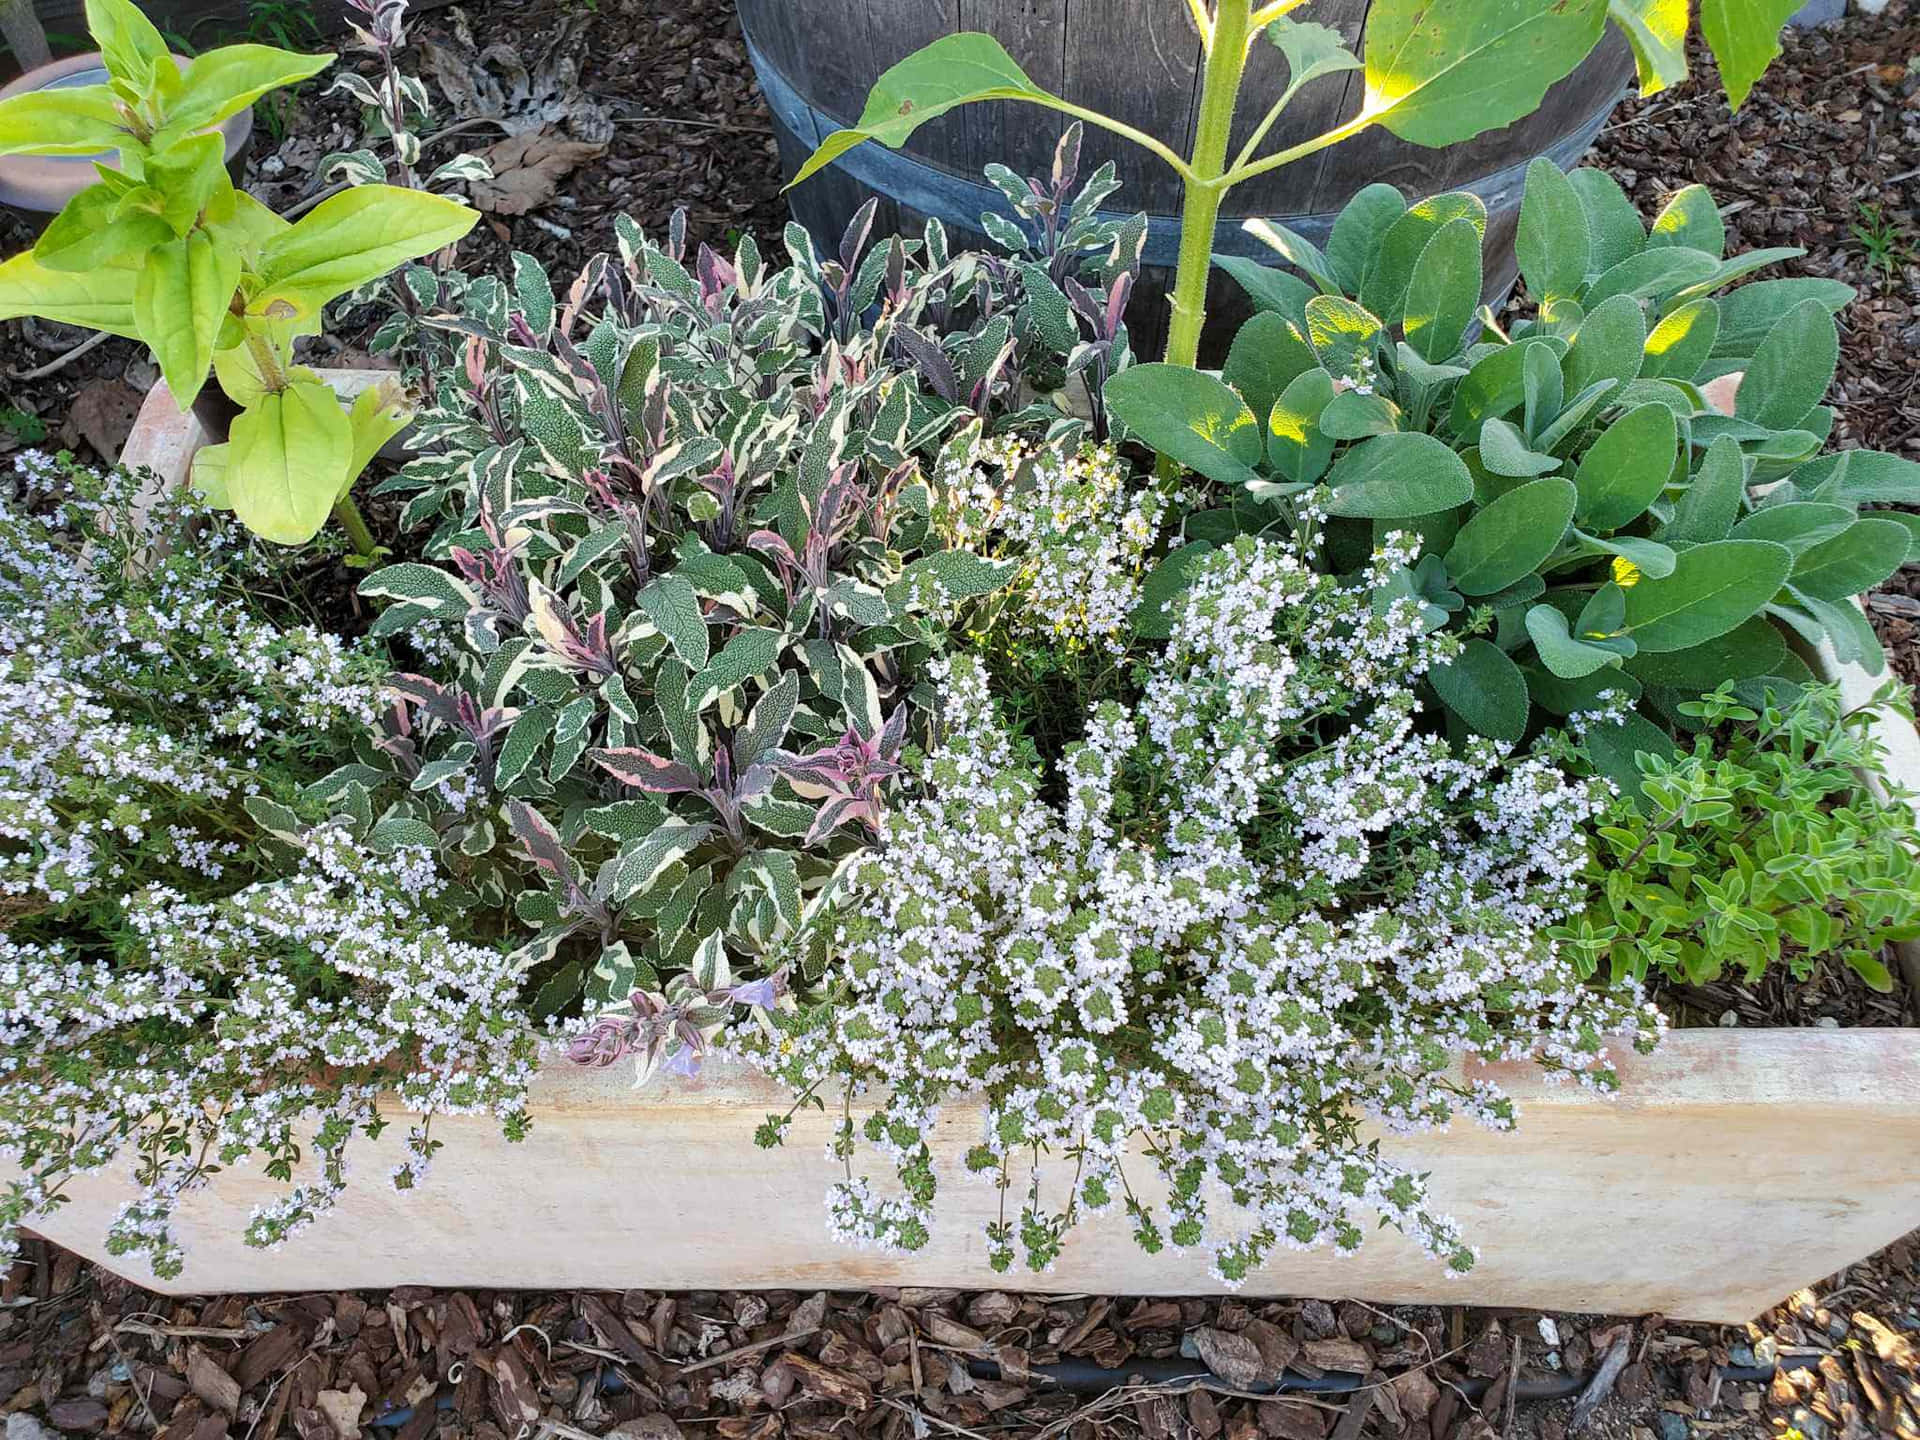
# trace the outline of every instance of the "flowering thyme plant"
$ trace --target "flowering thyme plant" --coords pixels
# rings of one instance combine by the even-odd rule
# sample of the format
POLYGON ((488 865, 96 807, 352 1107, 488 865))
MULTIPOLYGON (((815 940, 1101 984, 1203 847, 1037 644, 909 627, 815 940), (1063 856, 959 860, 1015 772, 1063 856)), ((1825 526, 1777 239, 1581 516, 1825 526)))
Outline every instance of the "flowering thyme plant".
MULTIPOLYGON (((1505 1128, 1512 1106, 1490 1082, 1460 1077, 1451 1058, 1522 1059, 1609 1088, 1608 1037, 1649 1046, 1661 1023, 1630 984, 1610 993, 1587 988, 1542 930, 1582 904, 1586 824, 1602 791, 1481 737, 1457 750, 1416 728, 1418 676, 1457 652, 1457 640, 1430 632, 1419 601, 1386 588, 1418 541, 1390 534, 1365 571, 1348 582, 1315 573, 1295 546, 1244 538, 1200 564, 1137 691, 1095 706, 1079 739, 1044 766, 1004 722, 979 657, 955 657, 942 681, 945 734, 919 771, 920 797, 883 818, 879 846, 848 866, 844 888, 816 923, 831 927, 835 962, 815 1003, 786 1007, 739 1037, 740 1047, 807 1100, 838 1087, 847 1107, 833 1146, 848 1168, 828 1199, 834 1230, 844 1237, 910 1250, 927 1242, 937 1184, 927 1139, 943 1101, 980 1097, 988 1120, 968 1165, 1025 1196, 1018 1215, 988 1227, 993 1263, 1046 1268, 1079 1217, 1123 1203, 1145 1249, 1208 1240, 1207 1185, 1218 1181, 1245 1216, 1239 1233, 1211 1237, 1217 1274, 1242 1281, 1277 1245, 1360 1244, 1359 1206, 1373 1209, 1458 1270, 1473 1259, 1453 1220, 1430 1209, 1422 1182, 1364 1138, 1362 1116, 1399 1131, 1442 1125, 1458 1113, 1505 1128), (884 1194, 853 1168, 862 1138, 893 1162, 898 1193, 884 1194), (1169 1196, 1164 1214, 1138 1196, 1128 1168, 1157 1170, 1169 1196), (1071 1181, 1042 1187, 1040 1156, 1071 1162, 1071 1181)), ((787 1121, 772 1116, 760 1139, 777 1142, 787 1121)))
POLYGON ((243 599, 235 581, 255 576, 236 526, 186 500, 157 508, 141 532, 135 483, 122 473, 103 479, 35 457, 22 463, 25 491, 0 503, 0 1153, 20 1168, 0 1202, 0 1245, 59 1197, 69 1176, 129 1164, 141 1192, 113 1222, 110 1251, 146 1254, 157 1275, 177 1274, 182 1260, 168 1222, 179 1200, 220 1171, 253 1159, 289 1189, 253 1217, 246 1238, 263 1246, 291 1236, 339 1196, 349 1142, 381 1128, 377 1097, 392 1091, 415 1116, 394 1185, 416 1184, 434 1153, 433 1114, 489 1110, 516 1134, 537 1044, 516 1003, 520 974, 503 948, 465 943, 434 922, 443 884, 428 850, 383 842, 367 815, 335 810, 311 782, 381 713, 381 669, 372 653, 307 626, 270 620, 243 599))

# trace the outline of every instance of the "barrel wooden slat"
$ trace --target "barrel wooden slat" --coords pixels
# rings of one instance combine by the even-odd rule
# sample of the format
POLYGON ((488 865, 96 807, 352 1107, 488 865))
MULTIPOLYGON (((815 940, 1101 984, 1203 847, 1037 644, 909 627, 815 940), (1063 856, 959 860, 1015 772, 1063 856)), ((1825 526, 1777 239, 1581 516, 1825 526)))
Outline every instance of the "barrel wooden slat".
MULTIPOLYGON (((867 52, 872 69, 864 84, 847 97, 848 120, 857 119, 873 79, 893 64, 938 39, 962 29, 959 0, 857 0, 867 17, 867 52)), ((966 155, 969 118, 964 109, 927 123, 914 137, 929 153, 958 168, 966 155)), ((794 6, 806 13, 806 24, 813 27, 812 0, 794 6)))
MULTIPOLYGON (((1199 42, 1182 3, 1166 0, 1051 0, 1066 15, 1071 32, 1065 57, 1064 94, 1077 103, 1101 111, 1185 150, 1191 131, 1200 60, 1199 42)), ((1111 158, 1126 182, 1117 202, 1127 208, 1177 214, 1181 198, 1178 180, 1163 162, 1103 130, 1087 128, 1083 173, 1111 158)), ((1058 132, 1061 117, 1043 116, 1039 122, 1058 132)))
MULTIPOLYGON (((958 0, 962 29, 993 34, 1037 84, 1058 94, 1064 85, 1064 67, 1069 37, 1066 9, 1055 0, 958 0)), ((1060 117, 1039 114, 1030 106, 998 102, 968 108, 963 112, 966 126, 965 171, 978 175, 988 163, 1003 163, 1020 176, 1046 174, 1057 142, 1060 117)))

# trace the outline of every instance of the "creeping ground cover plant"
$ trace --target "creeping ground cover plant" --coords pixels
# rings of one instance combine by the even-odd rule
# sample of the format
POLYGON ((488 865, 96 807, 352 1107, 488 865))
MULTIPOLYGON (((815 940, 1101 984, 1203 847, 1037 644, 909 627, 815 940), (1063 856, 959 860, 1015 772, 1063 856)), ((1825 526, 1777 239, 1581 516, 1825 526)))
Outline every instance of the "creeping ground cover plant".
MULTIPOLYGON (((743 1039, 748 1052, 806 1097, 837 1088, 845 1107, 833 1144, 848 1173, 828 1199, 837 1233, 911 1251, 928 1240, 938 1188, 927 1138, 943 1099, 980 1094, 988 1103, 985 1133, 968 1159, 1019 1206, 987 1230, 994 1266, 1048 1267, 1078 1218, 1123 1205, 1142 1246, 1211 1244, 1219 1277, 1240 1282, 1279 1245, 1358 1247, 1361 1208, 1379 1212, 1456 1270, 1472 1265, 1471 1244, 1427 1203, 1424 1185, 1360 1132, 1363 1115, 1400 1130, 1431 1127, 1463 1113, 1500 1128, 1514 1117, 1497 1088, 1450 1072, 1455 1052, 1535 1061, 1602 1087, 1614 1083, 1604 1041, 1652 1044, 1661 1021, 1628 984, 1611 993, 1586 987, 1543 930, 1577 904, 1596 789, 1482 739, 1459 750, 1417 728, 1416 678, 1458 643, 1428 630, 1411 595, 1374 603, 1411 548, 1396 534, 1350 584, 1314 572, 1292 545, 1246 538, 1206 560, 1176 607, 1167 648, 1086 717, 1082 739, 1042 758, 1005 724, 980 657, 955 658, 943 679, 945 733, 922 767, 925 796, 886 816, 880 847, 849 865, 842 899, 816 923, 832 926, 833 984, 743 1039), (885 1196, 853 1168, 863 1140, 894 1164, 899 1193, 885 1196), (1157 1170, 1170 1196, 1163 1212, 1138 1199, 1127 1170, 1157 1170), (1205 1226, 1215 1186, 1240 1207, 1221 1235, 1205 1226)), ((787 1122, 773 1117, 762 1138, 777 1141, 787 1122)))
POLYGON ((484 1111, 518 1134, 539 1041, 517 1002, 519 975, 506 947, 463 929, 431 852, 381 833, 351 804, 336 808, 309 787, 385 710, 384 669, 371 649, 264 613, 242 596, 258 565, 234 525, 186 501, 139 530, 137 476, 97 476, 30 455, 0 505, 0 1142, 17 1169, 0 1198, 0 1243, 60 1199, 74 1176, 113 1167, 136 1182, 107 1235, 111 1254, 143 1256, 160 1277, 179 1273, 182 1257, 170 1220, 179 1202, 236 1165, 259 1165, 285 1188, 252 1216, 246 1238, 268 1246, 294 1235, 339 1199, 355 1141, 381 1129, 383 1106, 412 1112, 397 1187, 422 1181, 435 1150, 434 1114, 484 1111))

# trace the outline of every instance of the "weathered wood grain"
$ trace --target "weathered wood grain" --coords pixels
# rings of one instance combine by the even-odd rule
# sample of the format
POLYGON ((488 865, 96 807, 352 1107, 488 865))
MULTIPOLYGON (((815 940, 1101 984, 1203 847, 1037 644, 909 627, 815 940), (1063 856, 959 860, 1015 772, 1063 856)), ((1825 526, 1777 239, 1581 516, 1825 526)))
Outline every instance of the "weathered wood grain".
MULTIPOLYGON (((1519 1129, 1504 1136, 1461 1124, 1448 1133, 1387 1141, 1392 1156, 1431 1173, 1434 1197, 1481 1250, 1475 1270, 1454 1280, 1395 1232, 1371 1232, 1358 1256, 1282 1251, 1246 1287, 1251 1294, 1355 1295, 1381 1302, 1478 1304, 1743 1322, 1798 1287, 1867 1255, 1920 1221, 1920 1031, 1713 1031, 1673 1034, 1654 1056, 1625 1062, 1623 1096, 1609 1101, 1520 1072, 1503 1077, 1522 1102, 1519 1129)), ((697 1081, 632 1090, 623 1073, 549 1069, 536 1084, 530 1138, 509 1146, 485 1120, 439 1118, 434 1135, 447 1142, 424 1189, 402 1196, 381 1183, 405 1127, 355 1153, 355 1180, 336 1212, 272 1255, 249 1250, 238 1238, 251 1209, 277 1192, 257 1170, 233 1170, 184 1204, 179 1230, 188 1250, 185 1274, 156 1288, 172 1293, 371 1288, 407 1283, 474 1288, 669 1288, 936 1286, 1169 1294, 1217 1293, 1204 1251, 1144 1256, 1117 1214, 1083 1223, 1050 1274, 996 1274, 987 1264, 981 1226, 998 1213, 998 1192, 959 1163, 982 1123, 976 1105, 944 1109, 932 1139, 942 1185, 934 1241, 915 1257, 836 1246, 824 1232, 823 1193, 839 1169, 824 1157, 830 1117, 806 1116, 779 1151, 756 1150, 752 1129, 786 1099, 757 1076, 715 1064, 697 1081)), ((82 1182, 41 1233, 111 1268, 100 1239, 127 1190, 102 1176, 82 1182)))

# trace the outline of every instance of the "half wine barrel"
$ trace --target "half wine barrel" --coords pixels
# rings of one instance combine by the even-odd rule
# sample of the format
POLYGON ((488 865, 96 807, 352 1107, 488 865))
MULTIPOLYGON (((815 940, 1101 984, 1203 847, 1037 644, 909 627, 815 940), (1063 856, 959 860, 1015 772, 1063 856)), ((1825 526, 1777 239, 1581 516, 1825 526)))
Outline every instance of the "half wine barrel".
MULTIPOLYGON (((955 30, 979 30, 995 36, 1038 84, 1075 102, 1108 113, 1185 151, 1191 140, 1199 100, 1200 46, 1185 5, 1176 0, 737 0, 747 46, 771 111, 788 175, 833 130, 855 122, 878 75, 916 49, 955 30)), ((1551 89, 1537 111, 1512 126, 1440 151, 1413 146, 1376 129, 1230 191, 1215 242, 1216 253, 1273 256, 1240 227, 1249 216, 1269 217, 1323 244, 1334 217, 1355 191, 1376 180, 1395 184, 1412 200, 1445 190, 1471 189, 1488 207, 1487 274, 1489 297, 1503 295, 1513 281, 1512 240, 1527 162, 1544 153, 1566 168, 1578 162, 1610 115, 1635 71, 1629 49, 1613 29, 1579 69, 1551 89)), ((872 195, 882 197, 876 232, 916 231, 930 215, 973 238, 983 211, 1008 212, 1004 200, 981 176, 995 160, 1023 175, 1044 175, 1067 117, 1029 105, 998 102, 964 108, 918 129, 903 152, 869 142, 789 194, 794 214, 822 242, 835 243, 855 209, 872 195)), ((1110 203, 1120 214, 1146 210, 1151 220, 1144 275, 1130 317, 1137 354, 1156 356, 1166 328, 1164 297, 1177 250, 1180 186, 1174 173, 1154 155, 1090 126, 1083 147, 1082 177, 1111 158, 1123 185, 1110 203)), ((1359 109, 1362 77, 1350 72, 1317 80, 1303 89, 1262 148, 1267 153, 1324 132, 1359 109)), ((1276 46, 1256 40, 1236 119, 1235 153, 1285 80, 1285 63, 1276 46)), ((1356 51, 1370 0, 1318 0, 1300 16, 1335 28, 1356 51)), ((1216 275, 1214 312, 1232 327, 1235 287, 1216 275)), ((1222 327, 1209 325, 1216 348, 1222 327)))

